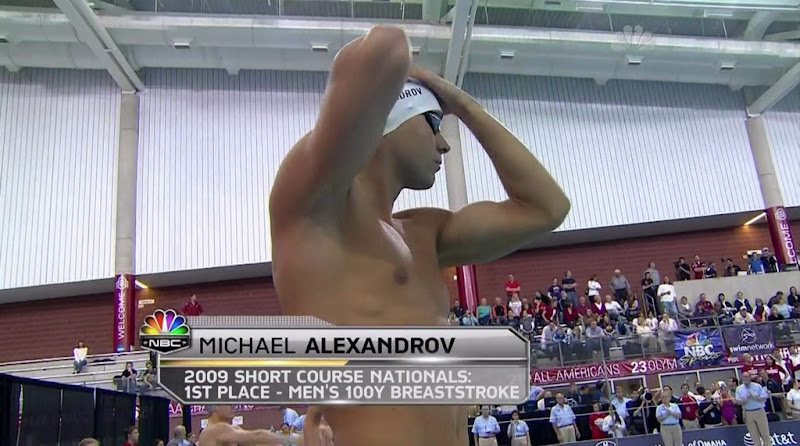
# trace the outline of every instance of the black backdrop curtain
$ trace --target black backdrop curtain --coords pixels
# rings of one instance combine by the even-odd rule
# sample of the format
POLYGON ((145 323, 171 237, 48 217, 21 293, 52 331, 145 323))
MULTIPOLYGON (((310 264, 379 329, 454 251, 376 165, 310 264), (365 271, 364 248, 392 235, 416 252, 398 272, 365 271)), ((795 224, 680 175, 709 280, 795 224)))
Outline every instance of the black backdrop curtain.
POLYGON ((22 386, 22 416, 20 426, 18 446, 59 446, 59 442, 61 407, 61 390, 59 386, 53 383, 39 382, 35 383, 25 382, 22 386))
POLYGON ((139 401, 139 408, 138 425, 140 433, 140 438, 139 443, 142 445, 150 445, 155 444, 156 439, 163 440, 166 444, 169 439, 169 400, 162 398, 147 396, 140 396, 139 401))
POLYGON ((96 393, 95 400, 95 431, 94 438, 98 439, 103 445, 113 445, 120 444, 124 442, 123 434, 125 429, 134 424, 136 399, 136 395, 101 389, 95 389, 96 393))
POLYGON ((90 388, 71 387, 62 390, 61 415, 61 429, 60 438, 62 446, 77 445, 82 439, 94 436, 94 389, 90 388))
POLYGON ((17 382, 9 375, 0 375, 0 444, 5 445, 15 445, 18 432, 21 385, 17 382))

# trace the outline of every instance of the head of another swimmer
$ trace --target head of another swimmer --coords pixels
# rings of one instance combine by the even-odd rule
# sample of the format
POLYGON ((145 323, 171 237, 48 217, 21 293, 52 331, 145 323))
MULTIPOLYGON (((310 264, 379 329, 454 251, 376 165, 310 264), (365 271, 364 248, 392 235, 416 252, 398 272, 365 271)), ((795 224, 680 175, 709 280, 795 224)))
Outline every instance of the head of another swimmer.
POLYGON ((234 412, 233 407, 228 405, 217 405, 213 406, 207 406, 207 410, 221 420, 229 422, 232 421, 235 415, 234 412))
POLYGON ((440 133, 443 114, 441 105, 435 95, 425 85, 409 79, 404 86, 394 106, 390 112, 383 133, 384 137, 379 147, 380 156, 390 159, 402 186, 414 190, 425 190, 433 186, 436 172, 441 169, 442 155, 451 149, 440 133))

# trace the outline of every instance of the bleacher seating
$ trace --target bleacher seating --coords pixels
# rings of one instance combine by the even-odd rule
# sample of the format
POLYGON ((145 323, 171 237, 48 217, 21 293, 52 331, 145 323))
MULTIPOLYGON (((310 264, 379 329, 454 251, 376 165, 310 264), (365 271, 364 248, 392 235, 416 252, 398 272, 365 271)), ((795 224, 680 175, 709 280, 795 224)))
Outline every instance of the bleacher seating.
POLYGON ((73 357, 51 358, 47 359, 12 362, 0 364, 0 372, 12 375, 62 383, 110 389, 115 389, 113 377, 120 374, 124 368, 126 362, 132 362, 136 370, 144 370, 146 363, 149 359, 149 353, 144 351, 112 355, 94 355, 87 358, 89 363, 80 374, 73 374, 73 357))

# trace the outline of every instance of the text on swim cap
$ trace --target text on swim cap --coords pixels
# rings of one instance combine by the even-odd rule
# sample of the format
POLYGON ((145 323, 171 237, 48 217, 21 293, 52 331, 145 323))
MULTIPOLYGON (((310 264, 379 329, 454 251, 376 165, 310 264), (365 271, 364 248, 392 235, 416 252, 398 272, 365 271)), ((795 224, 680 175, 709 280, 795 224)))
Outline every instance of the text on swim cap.
POLYGON ((413 88, 402 91, 397 100, 401 100, 410 97, 415 96, 422 95, 422 89, 420 88, 413 88))

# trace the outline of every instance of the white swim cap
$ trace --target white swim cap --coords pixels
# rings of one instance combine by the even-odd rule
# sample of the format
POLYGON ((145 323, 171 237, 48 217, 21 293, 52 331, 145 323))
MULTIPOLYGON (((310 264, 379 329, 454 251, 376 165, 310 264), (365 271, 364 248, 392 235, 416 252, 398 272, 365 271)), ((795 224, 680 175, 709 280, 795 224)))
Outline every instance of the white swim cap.
POLYGON ((422 84, 413 80, 409 80, 405 84, 394 106, 388 116, 384 130, 383 136, 397 129, 401 124, 415 116, 432 111, 442 114, 442 110, 437 98, 429 89, 422 84))

